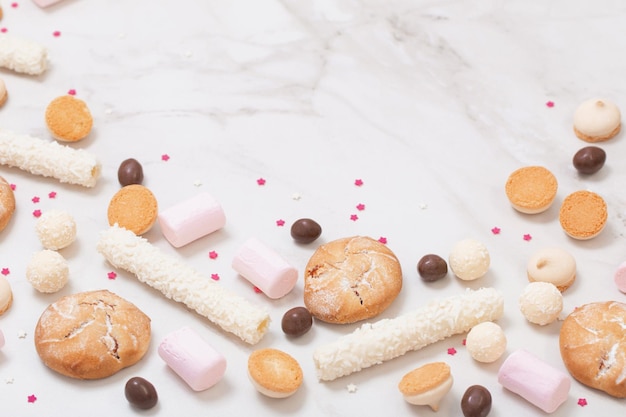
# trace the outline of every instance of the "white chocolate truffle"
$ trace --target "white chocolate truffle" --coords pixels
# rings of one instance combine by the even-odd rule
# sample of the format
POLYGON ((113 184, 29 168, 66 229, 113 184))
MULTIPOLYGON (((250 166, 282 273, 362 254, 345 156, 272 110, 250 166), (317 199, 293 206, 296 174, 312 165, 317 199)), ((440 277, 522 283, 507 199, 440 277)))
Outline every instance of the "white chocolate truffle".
POLYGON ((449 264, 451 269, 456 276, 463 280, 474 280, 484 276, 490 265, 490 256, 486 247, 480 242, 473 239, 466 239, 456 243, 449 256, 449 264))
POLYGON ((483 322, 473 327, 468 334, 466 338, 466 348, 472 357, 477 361, 485 363, 490 363, 499 359, 506 350, 507 340, 502 328, 498 324, 491 322, 483 322))
POLYGON ((58 291, 64 287, 68 281, 69 273, 69 268, 67 262, 63 256, 57 252, 52 250, 42 250, 32 255, 26 270, 26 277, 28 282, 37 290, 44 293, 53 293, 58 291))
POLYGON ((527 266, 527 275, 530 282, 539 281, 553 283, 562 293, 574 282, 576 274, 576 262, 573 256, 565 250, 558 248, 544 248, 534 253, 529 259, 527 266))
POLYGON ((562 294, 555 285, 545 282, 531 282, 526 286, 519 299, 519 306, 522 313, 529 322, 540 325, 545 325, 553 322, 557 319, 563 308, 563 303, 562 294))
POLYGON ((67 211, 56 210, 53 210, 43 213, 37 222, 36 229, 39 239, 45 249, 58 250, 68 246, 76 239, 76 224, 73 217, 67 211))

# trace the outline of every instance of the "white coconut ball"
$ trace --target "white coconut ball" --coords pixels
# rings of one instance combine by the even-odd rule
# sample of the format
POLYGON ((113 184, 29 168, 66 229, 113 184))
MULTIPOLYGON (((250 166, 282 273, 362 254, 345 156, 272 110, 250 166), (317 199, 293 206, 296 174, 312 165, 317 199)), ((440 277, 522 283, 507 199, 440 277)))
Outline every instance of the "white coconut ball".
POLYGON ((73 217, 67 211, 57 210, 53 210, 43 213, 36 223, 36 231, 40 241, 45 249, 58 250, 68 246, 76 239, 76 224, 73 217))
POLYGON ((507 340, 502 328, 498 324, 491 322, 483 322, 473 327, 468 334, 466 338, 466 348, 472 357, 477 361, 485 363, 490 363, 499 359, 506 350, 507 340))
POLYGON ((554 284, 545 282, 532 282, 526 286, 519 299, 519 306, 522 313, 529 322, 540 325, 545 325, 553 322, 557 319, 563 308, 563 299, 562 294, 554 284))
POLYGON ((473 239, 467 239, 459 241, 455 244, 449 256, 449 264, 451 269, 456 276, 463 280, 475 280, 485 275, 490 265, 490 255, 485 245, 478 241, 473 239))
POLYGON ((35 253, 31 258, 26 269, 26 277, 28 282, 37 290, 44 293, 53 293, 58 291, 64 287, 68 281, 69 273, 68 263, 62 255, 55 251, 45 249, 35 253))

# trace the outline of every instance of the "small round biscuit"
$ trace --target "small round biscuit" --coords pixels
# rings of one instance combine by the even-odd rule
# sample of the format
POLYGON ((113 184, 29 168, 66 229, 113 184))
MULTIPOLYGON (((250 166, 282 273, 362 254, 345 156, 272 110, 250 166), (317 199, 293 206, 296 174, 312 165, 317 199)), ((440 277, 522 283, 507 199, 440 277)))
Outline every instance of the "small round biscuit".
POLYGON ((11 287, 7 279, 2 275, 0 275, 0 315, 4 314, 7 310, 11 307, 13 299, 13 295, 11 287))
POLYGON ((490 256, 488 250, 485 245, 478 241, 473 239, 465 239, 456 243, 452 249, 449 256, 449 264, 452 271, 459 279, 468 281, 477 279, 485 275, 490 265, 490 256))
POLYGON ((248 373, 250 380, 255 388, 263 395, 273 398, 285 398, 294 394, 302 384, 303 380, 303 372, 297 360, 290 355, 282 351, 275 349, 267 348, 254 351, 250 354, 248 361, 248 373))
POLYGON ((121 227, 131 231, 137 235, 145 234, 154 224, 157 218, 158 212, 158 206, 157 201, 154 195, 149 189, 142 185, 137 184, 133 184, 121 188, 113 197, 110 201, 107 214, 108 216, 109 225, 117 224, 121 227))
POLYGON ((84 138, 90 133, 93 123, 93 119, 89 109, 84 101, 69 95, 65 95, 56 98, 50 102, 45 111, 45 122, 49 130, 54 138, 60 141, 71 142, 76 142, 84 138))
POLYGON ((502 328, 494 322, 486 321, 474 326, 467 335, 465 344, 468 351, 474 360, 485 363, 490 363, 499 359, 506 350, 507 340, 502 328))
POLYGON ((588 142, 596 142, 605 141, 617 135, 621 128, 621 114, 619 109, 616 104, 606 99, 592 98, 581 103, 574 113, 574 131, 577 137, 588 142))
POLYGON ((525 288, 519 298, 519 306, 520 310, 524 316, 529 322, 543 326, 552 323, 557 319, 563 308, 563 298, 561 292, 553 284, 545 282, 531 282, 525 288))
POLYGON ((558 187, 558 183, 555 176, 547 168, 540 166, 526 166, 518 169, 509 175, 505 187, 505 192, 513 208, 520 212, 527 214, 536 214, 547 210, 551 205, 555 199, 558 187))
POLYGON ((369 237, 357 236, 335 240, 320 246, 311 257, 306 266, 304 276, 304 303, 313 316, 325 322, 340 324, 351 323, 374 317, 386 309, 396 298, 402 287, 402 273, 400 264, 394 253, 385 245, 369 237))
POLYGON ((398 385, 398 389, 402 393, 403 397, 408 403, 416 405, 429 405, 434 412, 438 411, 440 401, 450 390, 453 384, 453 379, 449 365, 444 362, 432 362, 424 365, 411 371, 403 376, 398 385))
POLYGON ((606 201, 599 195, 590 191, 576 191, 565 198, 561 206, 559 214, 559 220, 562 227, 566 234, 575 239, 582 240, 590 239, 597 236, 604 228, 608 218, 606 201))
POLYGON ((119 296, 106 290, 79 293, 63 297, 44 310, 36 325, 34 339, 37 352, 44 364, 60 374, 79 379, 98 379, 110 376, 124 368, 133 365, 143 357, 149 346, 151 337, 150 318, 134 305, 119 296))
POLYGON ((52 210, 43 213, 36 222, 36 232, 41 243, 45 249, 56 250, 62 249, 70 245, 76 239, 76 224, 74 219, 68 212, 61 210, 52 210))
POLYGON ((619 398, 626 398, 626 345, 624 331, 626 324, 626 304, 613 301, 595 302, 580 306, 568 315, 562 324, 559 338, 560 352, 565 366, 573 377, 584 385, 603 391, 612 396, 619 398))
POLYGON ((10 185, 4 178, 0 176, 0 232, 7 226, 15 211, 16 205, 15 200, 14 193, 10 185))
POLYGON ((69 275, 69 269, 68 264, 64 257, 59 253, 55 251, 46 249, 35 253, 31 258, 26 269, 26 280, 37 290, 44 293, 53 293, 62 289, 68 281, 69 275))
POLYGON ((556 286, 562 292, 569 288, 575 280, 576 276, 576 262, 573 256, 569 253, 561 248, 552 247, 550 248, 544 248, 532 254, 527 263, 527 277, 530 282, 548 282, 556 286))

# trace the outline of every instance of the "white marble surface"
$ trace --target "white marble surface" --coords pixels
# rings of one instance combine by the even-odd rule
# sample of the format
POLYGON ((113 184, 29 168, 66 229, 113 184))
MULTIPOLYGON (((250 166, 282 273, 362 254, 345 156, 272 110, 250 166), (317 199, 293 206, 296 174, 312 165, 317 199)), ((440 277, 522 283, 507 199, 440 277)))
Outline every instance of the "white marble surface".
MULTIPOLYGON (((50 69, 39 78, 0 71, 11 96, 0 112, 0 127, 50 140, 42 117, 49 101, 73 88, 94 114, 94 129, 88 138, 74 146, 96 154, 104 169, 95 189, 72 186, 0 166, 0 174, 16 185, 17 211, 9 227, 0 234, 0 268, 8 268, 15 304, 0 320, 7 344, 0 352, 0 394, 3 414, 27 416, 58 415, 321 415, 461 415, 460 400, 467 386, 481 383, 493 393, 492 416, 541 415, 541 411, 499 386, 495 377, 502 360, 486 366, 471 360, 459 335, 375 367, 329 383, 317 383, 311 355, 314 348, 356 328, 315 323, 312 331, 298 340, 287 339, 280 329, 281 316, 288 308, 302 304, 302 277, 291 294, 274 302, 255 291, 229 267, 234 252, 245 239, 256 235, 302 271, 317 244, 355 234, 384 238, 403 264, 404 286, 399 298, 380 317, 393 317, 437 298, 459 293, 468 287, 494 286, 505 294, 505 317, 499 321, 508 338, 507 354, 524 347, 564 371, 558 348, 559 322, 541 328, 527 323, 517 308, 517 299, 527 282, 525 264, 531 253, 543 247, 558 245, 574 254, 578 263, 576 283, 564 294, 565 313, 588 301, 625 300, 613 283, 614 268, 625 259, 623 134, 601 145, 608 154, 606 167, 591 177, 579 177, 571 163, 572 155, 585 144, 572 134, 572 115, 578 103, 599 95, 626 105, 626 37, 622 36, 626 7, 619 1, 572 2, 563 0, 547 2, 480 0, 467 1, 195 0, 168 1, 68 0, 44 10, 27 0, 17 0, 17 8, 5 0, 1 26, 11 34, 38 41, 49 49, 50 69), (106 209, 111 196, 120 188, 115 175, 121 160, 135 156, 144 165, 145 181, 163 209, 206 190, 225 206, 227 227, 177 251, 169 245, 156 225, 145 237, 168 253, 179 256, 203 274, 219 273, 221 284, 271 310, 271 330, 257 347, 276 347, 296 356, 306 377, 302 389, 288 400, 270 400, 256 393, 246 378, 246 360, 253 348, 223 333, 204 319, 150 289, 122 270, 114 281, 106 277, 113 270, 95 250, 98 233, 107 227, 106 209), (33 346, 33 329, 42 310, 62 295, 104 287, 139 305, 152 319, 153 341, 142 362, 102 381, 77 381, 55 374, 42 365, 33 346), (33 210, 70 210, 78 223, 78 240, 62 252, 70 264, 70 284, 57 294, 38 294, 25 279, 25 267, 32 253, 41 249, 34 228, 33 210), (194 393, 166 367, 157 354, 158 343, 168 332, 189 324, 228 358, 228 369, 223 381, 206 392, 194 393), (484 242, 493 259, 487 276, 468 284, 450 274, 437 284, 423 284, 416 271, 417 260, 428 252, 446 257, 454 243, 468 236, 484 242), (556 175, 560 185, 555 206, 536 216, 520 215, 510 207, 503 189, 508 174, 523 165, 545 165, 556 175), (582 189, 595 190, 608 201, 609 224, 599 237, 585 242, 569 239, 558 224, 558 205, 568 193, 582 189), (396 387, 400 379, 409 370, 436 359, 449 362, 456 382, 437 413, 405 403, 396 387), (148 412, 133 412, 123 396, 124 381, 137 374, 151 381, 159 391, 159 405, 148 412), (312 245, 295 245, 288 232, 291 223, 301 217, 314 217, 323 227, 322 237, 312 245), (450 346, 459 352, 452 357, 446 353, 450 346)), ((573 382, 568 400, 554 416, 615 415, 623 411, 623 402, 573 382)))

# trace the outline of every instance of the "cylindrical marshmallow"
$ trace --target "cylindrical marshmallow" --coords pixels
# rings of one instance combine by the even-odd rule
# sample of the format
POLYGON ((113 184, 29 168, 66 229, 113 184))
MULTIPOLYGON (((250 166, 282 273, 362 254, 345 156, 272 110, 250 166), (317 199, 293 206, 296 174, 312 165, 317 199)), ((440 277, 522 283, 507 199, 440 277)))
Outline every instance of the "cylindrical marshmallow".
POLYGON ((614 281, 619 290, 623 293, 626 293, 626 261, 622 263, 621 263, 617 269, 614 275, 614 281))
POLYGON ((178 248, 216 231, 224 227, 226 220, 224 212, 220 204, 214 197, 207 193, 200 193, 194 197, 169 208, 159 213, 158 218, 159 224, 163 234, 173 247, 178 248))
POLYGON ((94 156, 82 149, 76 149, 53 142, 49 142, 26 135, 21 135, 0 129, 0 164, 18 168, 36 175, 55 178, 64 183, 76 184, 88 187, 94 187, 100 174, 101 166, 94 156))
POLYGON ((267 246, 256 238, 250 238, 240 247, 232 262, 232 267, 241 275, 261 290, 264 294, 273 299, 281 298, 290 292, 295 286, 298 276, 298 272, 296 268, 291 265, 272 249, 267 246))
POLYGON ((189 327, 184 327, 167 335, 158 347, 159 355, 173 371, 177 373, 194 391, 202 391, 212 387, 221 380, 226 370, 226 359, 194 331, 189 327))
POLYGON ((47 49, 35 42, 17 37, 4 34, 0 38, 0 67, 15 71, 15 72, 36 75, 42 74, 47 68, 47 49))
POLYGON ((571 381, 568 375, 543 361, 526 350, 521 349, 512 353, 503 363, 498 372, 498 382, 505 388, 517 394, 539 408, 548 413, 552 413, 567 399, 571 385, 571 381))

